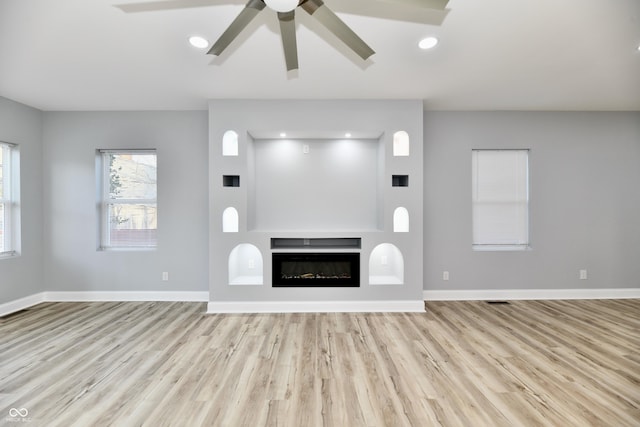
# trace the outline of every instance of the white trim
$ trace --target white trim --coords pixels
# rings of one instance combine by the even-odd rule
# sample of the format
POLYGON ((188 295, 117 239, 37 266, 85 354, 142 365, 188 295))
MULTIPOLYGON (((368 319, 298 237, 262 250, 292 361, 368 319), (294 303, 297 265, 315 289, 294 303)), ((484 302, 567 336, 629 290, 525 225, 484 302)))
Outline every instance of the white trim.
POLYGON ((209 292, 189 291, 185 292, 175 291, 158 292, 156 291, 124 291, 120 292, 116 291, 99 291, 95 292, 46 292, 46 301, 57 302, 98 302, 121 301, 166 301, 189 302, 205 302, 209 300, 209 292))
POLYGON ((324 313, 339 312, 424 312, 424 301, 420 300, 409 300, 405 301, 285 301, 235 302, 222 302, 210 301, 206 312, 210 314, 217 313, 295 313, 320 312, 324 313))
POLYGON ((133 149, 99 149, 98 152, 102 154, 102 153, 107 154, 130 154, 135 155, 156 154, 158 149, 153 148, 137 149, 133 149))
MULTIPOLYGON (((324 301, 312 302, 302 301, 266 302, 208 302, 207 313, 276 313, 299 312, 424 312, 424 302, 420 300, 409 300, 405 301, 324 301)), ((121 301, 174 301, 205 302, 209 300, 209 292, 192 291, 188 292, 155 292, 151 291, 131 292, 117 292, 106 291, 102 292, 43 292, 26 297, 0 305, 0 317, 45 302, 98 302, 121 301)))
POLYGON ((531 246, 527 243, 523 244, 506 244, 502 245, 498 244, 472 244, 472 250, 480 252, 487 252, 514 251, 527 251, 531 250, 531 246))
MULTIPOLYGON (((397 301, 320 301, 316 302, 302 301, 250 302, 209 302, 209 291, 196 291, 180 292, 176 291, 158 292, 149 291, 131 292, 106 292, 43 292, 0 304, 0 316, 4 316, 44 302, 98 302, 121 301, 161 301, 208 302, 207 313, 280 313, 303 312, 424 312, 424 302, 419 300, 397 301)), ((618 288, 614 289, 567 289, 483 290, 449 290, 423 291, 424 300, 429 301, 502 300, 560 300, 583 299, 640 299, 640 288, 618 288)))
POLYGON ((46 293, 42 292, 42 293, 35 294, 15 300, 6 303, 0 304, 0 316, 5 316, 12 313, 22 310, 46 301, 46 293))
POLYGON ((2 304, 0 304, 0 316, 4 316, 30 307, 43 302, 99 302, 122 301, 160 301, 183 302, 207 302, 209 299, 209 292, 190 291, 186 292, 171 291, 163 292, 146 291, 136 292, 116 292, 107 291, 103 292, 42 292, 2 304))
POLYGON ((640 298, 640 288, 617 288, 613 289, 525 289, 521 290, 517 289, 493 290, 435 290, 431 291, 427 290, 423 291, 423 296, 426 301, 439 301, 490 300, 560 300, 583 299, 635 299, 640 298))

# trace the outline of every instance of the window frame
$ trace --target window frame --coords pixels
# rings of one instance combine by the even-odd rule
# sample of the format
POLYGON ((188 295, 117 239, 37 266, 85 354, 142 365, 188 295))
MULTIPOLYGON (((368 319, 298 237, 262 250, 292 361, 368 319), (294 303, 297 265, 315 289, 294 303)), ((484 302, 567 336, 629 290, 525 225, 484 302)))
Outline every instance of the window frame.
POLYGON ((100 167, 99 213, 100 217, 99 238, 98 250, 103 251, 125 251, 156 250, 158 245, 157 238, 155 244, 137 245, 111 245, 111 225, 109 211, 110 205, 151 205, 155 206, 157 215, 157 149, 101 149, 97 151, 100 167), (156 198, 152 199, 139 198, 131 199, 120 198, 116 199, 110 197, 110 168, 108 156, 113 155, 127 155, 125 154, 138 155, 154 155, 156 158, 156 198))
POLYGON ((4 141, 0 141, 0 148, 3 152, 2 159, 2 179, 1 184, 3 187, 2 198, 0 198, 0 202, 3 206, 3 218, 0 218, 2 222, 2 245, 3 249, 0 250, 0 259, 13 257, 19 254, 19 150, 17 145, 4 141))
POLYGON ((530 159, 531 149, 527 148, 474 149, 472 151, 472 195, 471 200, 472 208, 471 212, 472 222, 472 249, 475 251, 526 251, 531 249, 530 220, 530 159), (521 152, 525 153, 524 190, 524 201, 520 201, 515 199, 506 203, 524 203, 525 207, 526 218, 524 222, 524 231, 526 236, 524 243, 515 242, 507 243, 500 243, 490 242, 486 243, 480 242, 476 242, 476 220, 474 210, 479 202, 476 199, 476 174, 473 173, 476 169, 475 158, 475 152, 521 152))

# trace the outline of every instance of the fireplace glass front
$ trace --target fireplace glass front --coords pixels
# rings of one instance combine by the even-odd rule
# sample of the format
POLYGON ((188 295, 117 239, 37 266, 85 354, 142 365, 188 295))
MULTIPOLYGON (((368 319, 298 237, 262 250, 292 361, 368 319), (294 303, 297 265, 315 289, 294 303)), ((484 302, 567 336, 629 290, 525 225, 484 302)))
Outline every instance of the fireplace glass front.
POLYGON ((272 264, 272 287, 360 287, 360 253, 273 253, 272 264))

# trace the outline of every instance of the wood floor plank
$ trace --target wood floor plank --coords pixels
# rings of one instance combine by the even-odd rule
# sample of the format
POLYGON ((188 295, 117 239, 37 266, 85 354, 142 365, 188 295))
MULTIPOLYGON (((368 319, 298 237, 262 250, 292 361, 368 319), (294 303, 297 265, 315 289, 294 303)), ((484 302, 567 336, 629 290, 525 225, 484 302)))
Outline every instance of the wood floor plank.
POLYGON ((0 319, 0 425, 13 423, 9 416, 10 408, 28 408, 30 426, 286 426, 296 427, 335 426, 606 426, 639 427, 640 416, 640 300, 516 301, 502 305, 489 305, 483 302, 426 302, 427 313, 315 313, 206 315, 204 303, 151 302, 45 303, 0 319))

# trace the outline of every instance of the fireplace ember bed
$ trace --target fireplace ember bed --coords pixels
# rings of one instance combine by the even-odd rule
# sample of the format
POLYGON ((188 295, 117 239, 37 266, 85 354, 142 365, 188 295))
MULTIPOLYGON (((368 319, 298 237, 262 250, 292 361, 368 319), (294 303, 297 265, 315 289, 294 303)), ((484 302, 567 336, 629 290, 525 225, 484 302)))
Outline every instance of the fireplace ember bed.
POLYGON ((272 287, 360 287, 360 253, 272 253, 272 287))

